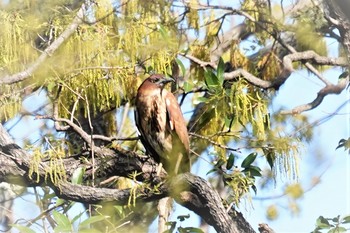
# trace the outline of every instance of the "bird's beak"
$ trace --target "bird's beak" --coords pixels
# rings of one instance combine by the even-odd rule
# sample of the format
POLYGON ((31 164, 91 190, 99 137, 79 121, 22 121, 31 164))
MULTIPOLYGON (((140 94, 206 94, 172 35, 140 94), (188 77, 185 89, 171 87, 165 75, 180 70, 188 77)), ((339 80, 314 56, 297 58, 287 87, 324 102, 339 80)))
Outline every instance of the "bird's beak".
POLYGON ((167 76, 165 76, 161 81, 161 83, 165 85, 166 84, 170 82, 174 82, 175 84, 175 79, 171 77, 167 76))

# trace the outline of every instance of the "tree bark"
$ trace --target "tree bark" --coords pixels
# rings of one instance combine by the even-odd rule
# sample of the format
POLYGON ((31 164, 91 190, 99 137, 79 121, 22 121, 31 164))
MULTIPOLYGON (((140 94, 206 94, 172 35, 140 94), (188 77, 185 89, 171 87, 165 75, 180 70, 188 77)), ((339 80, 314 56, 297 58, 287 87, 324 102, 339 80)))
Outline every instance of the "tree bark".
MULTIPOLYGON (((0 123, 0 182, 6 182, 20 185, 28 187, 33 186, 48 186, 52 188, 58 197, 65 199, 83 203, 92 204, 103 202, 111 202, 124 205, 129 203, 131 200, 147 202, 155 201, 167 196, 174 198, 178 203, 193 211, 215 228, 217 232, 227 233, 250 232, 254 232, 251 226, 245 220, 242 215, 236 212, 235 218, 232 218, 221 202, 219 194, 212 188, 208 182, 202 178, 189 173, 185 173, 177 176, 168 181, 163 179, 167 176, 164 172, 160 174, 160 177, 156 177, 156 164, 151 158, 147 158, 140 156, 136 153, 122 150, 103 149, 99 148, 96 153, 95 164, 98 172, 94 175, 98 178, 104 178, 116 175, 127 177, 133 172, 141 173, 137 178, 141 181, 151 181, 160 185, 159 189, 155 191, 146 186, 142 186, 136 189, 136 196, 135 190, 127 189, 121 190, 72 184, 67 181, 62 181, 58 183, 54 183, 45 176, 49 161, 43 161, 39 165, 36 173, 30 176, 31 159, 31 155, 19 147, 12 139, 6 131, 4 127, 0 123)), ((85 179, 89 179, 91 174, 90 165, 83 164, 76 156, 63 159, 63 163, 66 169, 68 179, 76 168, 83 166, 88 170, 85 175, 85 179)))

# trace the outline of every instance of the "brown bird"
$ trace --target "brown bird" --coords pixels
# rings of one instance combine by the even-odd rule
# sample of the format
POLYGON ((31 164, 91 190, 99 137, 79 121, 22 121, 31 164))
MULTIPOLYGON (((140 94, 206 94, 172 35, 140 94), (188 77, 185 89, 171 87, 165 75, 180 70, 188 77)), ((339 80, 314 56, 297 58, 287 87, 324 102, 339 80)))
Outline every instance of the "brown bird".
POLYGON ((137 93, 136 102, 135 117, 136 125, 141 135, 141 140, 148 154, 154 158, 158 163, 162 163, 168 174, 173 175, 183 172, 190 172, 189 153, 189 139, 185 121, 179 105, 175 96, 164 88, 167 83, 174 81, 172 78, 168 78, 161 74, 153 74, 142 83, 139 88, 137 93))

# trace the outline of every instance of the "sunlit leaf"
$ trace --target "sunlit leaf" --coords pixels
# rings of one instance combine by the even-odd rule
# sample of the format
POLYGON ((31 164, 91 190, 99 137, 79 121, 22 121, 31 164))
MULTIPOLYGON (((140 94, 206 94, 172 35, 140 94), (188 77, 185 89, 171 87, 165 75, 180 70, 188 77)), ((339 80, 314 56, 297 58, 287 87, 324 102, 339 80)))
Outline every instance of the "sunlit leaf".
POLYGON ((77 232, 80 233, 101 233, 103 232, 93 228, 88 228, 90 229, 82 229, 77 232))
POLYGON ((320 216, 316 221, 316 226, 322 229, 327 229, 331 228, 331 226, 328 221, 327 219, 322 216, 320 216))
POLYGON ((89 228, 91 224, 105 220, 105 219, 109 218, 109 216, 99 215, 98 216, 94 216, 90 217, 79 224, 79 229, 89 228))
POLYGON ((188 82, 184 82, 183 89, 184 87, 184 92, 187 93, 193 90, 193 84, 192 84, 188 82))
POLYGON ((328 233, 338 233, 345 232, 348 230, 346 228, 342 227, 336 227, 328 231, 328 233))
POLYGON ((85 172, 85 167, 79 167, 73 172, 71 180, 73 184, 81 184, 83 179, 83 176, 85 172))
POLYGON ((17 224, 10 224, 9 226, 13 227, 14 228, 19 230, 19 232, 24 233, 35 233, 37 232, 28 227, 17 224))
POLYGON ((347 216, 342 219, 342 223, 347 224, 345 223, 350 223, 350 216, 347 216))
POLYGON ((180 67, 182 75, 183 76, 185 76, 186 70, 184 65, 180 59, 176 58, 175 60, 180 67))
POLYGON ((52 213, 53 217, 57 224, 63 227, 69 227, 69 228, 71 227, 71 223, 67 216, 54 210, 52 213))
POLYGON ((81 216, 85 214, 87 212, 85 211, 84 211, 80 213, 75 216, 71 221, 71 223, 73 223, 81 218, 81 216))

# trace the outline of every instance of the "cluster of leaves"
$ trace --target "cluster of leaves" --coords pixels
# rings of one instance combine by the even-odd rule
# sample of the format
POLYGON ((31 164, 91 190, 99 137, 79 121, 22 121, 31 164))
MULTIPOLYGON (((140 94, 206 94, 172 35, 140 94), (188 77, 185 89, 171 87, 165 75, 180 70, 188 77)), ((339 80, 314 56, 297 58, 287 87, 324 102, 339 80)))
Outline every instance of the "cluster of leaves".
POLYGON ((239 80, 236 82, 228 82, 224 80, 225 64, 221 57, 216 70, 207 69, 204 73, 205 81, 204 79, 205 85, 208 90, 208 96, 197 98, 208 107, 207 111, 203 115, 201 120, 198 124, 200 129, 208 129, 207 133, 204 130, 203 134, 213 134, 217 133, 221 123, 223 123, 227 130, 238 129, 242 127, 247 127, 248 124, 252 126, 252 130, 258 139, 265 139, 266 130, 269 125, 267 102, 261 95, 260 90, 256 89, 251 89, 249 85, 243 80, 239 80), (206 122, 205 119, 209 119, 206 122))
MULTIPOLYGON (((232 195, 235 203, 238 203, 240 198, 249 192, 251 187, 256 193, 255 177, 261 176, 261 168, 252 164, 257 157, 258 151, 263 153, 264 157, 275 175, 280 171, 289 171, 285 173, 288 177, 297 175, 298 148, 299 142, 296 138, 289 135, 282 136, 278 130, 270 127, 270 116, 267 109, 267 102, 265 98, 260 96, 261 90, 252 88, 241 80, 237 80, 231 83, 224 80, 224 73, 225 63, 221 57, 216 70, 207 69, 204 73, 204 82, 208 92, 207 96, 197 98, 204 103, 207 107, 197 125, 201 125, 199 133, 210 136, 221 133, 225 134, 225 131, 217 133, 218 128, 227 129, 227 132, 243 130, 249 135, 255 135, 252 137, 247 137, 247 142, 246 146, 254 148, 255 152, 248 155, 241 164, 240 169, 229 170, 233 168, 234 160, 234 154, 227 155, 227 150, 220 147, 216 148, 214 153, 217 158, 213 169, 209 173, 216 170, 219 174, 223 174, 224 183, 232 190, 232 195), (226 163, 226 169, 221 168, 226 163), (220 126, 221 123, 224 127, 220 126)), ((234 137, 225 137, 224 139, 219 136, 215 137, 216 142, 227 145, 231 140, 235 141, 238 145, 242 143, 242 136, 238 134, 234 137)), ((288 123, 288 128, 295 125, 296 129, 294 131, 298 132, 298 125, 288 123)))
POLYGON ((253 163, 256 159, 258 154, 254 152, 248 155, 241 163, 239 167, 235 164, 235 158, 236 156, 231 152, 227 159, 228 160, 220 159, 215 163, 214 168, 210 170, 207 174, 214 172, 221 174, 223 179, 224 185, 230 187, 231 191, 231 197, 237 206, 242 197, 249 192, 250 187, 256 194, 257 190, 255 183, 255 178, 261 176, 261 169, 257 166, 253 165, 253 163))
POLYGON ((342 217, 339 216, 332 218, 326 218, 322 216, 319 217, 316 221, 316 228, 311 232, 314 233, 321 233, 325 232, 330 233, 336 233, 347 232, 349 229, 350 219, 350 215, 342 217))
POLYGON ((165 224, 171 227, 163 233, 171 233, 175 232, 184 233, 205 233, 200 228, 190 227, 182 227, 181 224, 183 222, 187 219, 189 219, 190 215, 189 214, 187 215, 181 215, 177 216, 177 220, 180 222, 180 226, 177 226, 178 222, 176 221, 170 221, 165 224))

